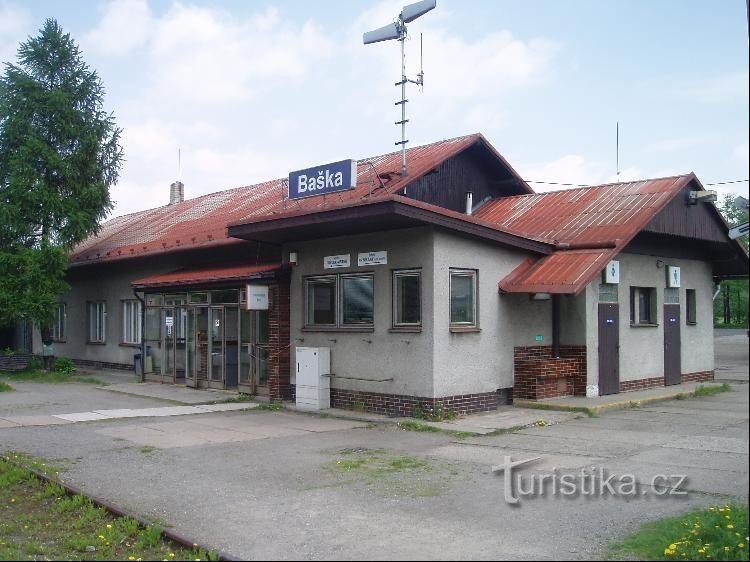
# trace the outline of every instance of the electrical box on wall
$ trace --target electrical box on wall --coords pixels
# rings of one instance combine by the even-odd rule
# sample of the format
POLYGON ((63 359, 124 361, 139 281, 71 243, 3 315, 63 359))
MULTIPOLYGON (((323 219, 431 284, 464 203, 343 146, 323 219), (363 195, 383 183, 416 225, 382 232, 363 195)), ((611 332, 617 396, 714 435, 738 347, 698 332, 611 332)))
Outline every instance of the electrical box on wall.
POLYGON ((246 293, 247 295, 247 310, 269 310, 269 287, 265 285, 252 285, 248 284, 246 293))
POLYGON ((667 285, 665 285, 669 288, 680 288, 680 267, 674 266, 666 266, 667 285))
POLYGON ((607 265, 603 273, 603 282, 609 284, 618 284, 620 280, 620 268, 618 260, 611 260, 607 265))

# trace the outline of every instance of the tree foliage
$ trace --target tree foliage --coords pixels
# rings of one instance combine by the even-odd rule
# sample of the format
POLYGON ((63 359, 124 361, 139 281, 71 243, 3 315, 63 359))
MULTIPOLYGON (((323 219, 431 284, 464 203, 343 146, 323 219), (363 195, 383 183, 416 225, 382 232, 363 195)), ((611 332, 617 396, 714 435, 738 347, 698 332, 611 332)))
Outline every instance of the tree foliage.
POLYGON ((7 64, 0 80, 0 325, 23 319, 43 321, 50 317, 56 296, 66 287, 63 280, 67 253, 78 243, 97 231, 100 222, 112 208, 108 189, 117 179, 122 160, 119 129, 111 115, 103 110, 104 89, 98 75, 86 65, 74 40, 52 19, 47 19, 37 37, 30 38, 19 46, 16 64, 7 64))
MULTIPOLYGON (((721 281, 721 292, 714 302, 715 326, 748 328, 748 313, 749 285, 747 279, 734 279, 721 281)), ((748 211, 734 207, 734 194, 726 194, 717 208, 732 227, 748 221, 748 211)), ((748 236, 744 235, 737 240, 747 249, 748 245, 748 236)))

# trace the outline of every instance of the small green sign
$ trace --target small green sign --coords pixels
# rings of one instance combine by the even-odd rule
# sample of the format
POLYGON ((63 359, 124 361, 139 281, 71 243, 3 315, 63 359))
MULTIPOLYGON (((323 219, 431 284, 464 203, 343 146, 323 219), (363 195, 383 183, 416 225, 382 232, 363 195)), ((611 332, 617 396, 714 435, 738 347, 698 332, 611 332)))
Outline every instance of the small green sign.
POLYGON ((538 334, 536 335, 535 336, 535 341, 539 342, 543 341, 543 335, 539 334, 538 334))

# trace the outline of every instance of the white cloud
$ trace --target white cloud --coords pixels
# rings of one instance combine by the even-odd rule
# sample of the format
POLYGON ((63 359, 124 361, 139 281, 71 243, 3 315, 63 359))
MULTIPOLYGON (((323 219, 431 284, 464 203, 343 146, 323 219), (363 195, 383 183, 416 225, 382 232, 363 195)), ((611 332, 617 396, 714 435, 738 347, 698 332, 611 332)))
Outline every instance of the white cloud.
POLYGON ((26 10, 16 6, 0 2, 0 63, 7 62, 15 63, 17 50, 20 42, 26 40, 30 32, 31 18, 26 10))
POLYGON ((89 50, 103 54, 125 55, 134 49, 145 45, 149 38, 153 27, 152 15, 147 0, 114 0, 104 7, 101 19, 96 27, 84 36, 80 42, 89 50))
POLYGON ((742 71, 708 78, 699 82, 694 86, 681 87, 680 89, 672 90, 672 94, 677 98, 693 102, 716 103, 736 101, 746 102, 749 94, 749 88, 748 84, 750 77, 747 71, 742 71))
POLYGON ((584 156, 577 154, 569 154, 547 163, 525 166, 521 165, 517 169, 524 179, 530 182, 546 182, 544 183, 530 183, 531 187, 538 192, 553 191, 572 188, 582 185, 597 185, 607 183, 632 181, 647 178, 642 170, 636 167, 629 167, 621 170, 619 175, 611 170, 608 166, 599 162, 588 161, 584 156))

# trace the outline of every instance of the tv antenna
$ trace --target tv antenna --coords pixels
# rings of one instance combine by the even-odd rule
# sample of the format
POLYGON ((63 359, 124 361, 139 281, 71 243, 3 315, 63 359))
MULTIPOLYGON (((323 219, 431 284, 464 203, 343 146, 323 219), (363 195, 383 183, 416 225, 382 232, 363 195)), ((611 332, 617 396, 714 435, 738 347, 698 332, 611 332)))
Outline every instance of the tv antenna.
POLYGON ((401 126, 401 140, 394 144, 401 147, 402 159, 402 167, 401 174, 403 178, 407 175, 406 152, 406 144, 410 141, 406 140, 406 102, 406 83, 412 83, 423 88, 424 76, 422 65, 422 42, 420 34, 420 70, 415 81, 406 77, 405 62, 405 42, 407 35, 406 23, 410 23, 436 7, 436 0, 423 0, 403 7, 395 22, 363 34, 363 43, 366 45, 378 42, 397 39, 401 44, 401 80, 394 85, 401 86, 401 99, 394 104, 401 106, 401 120, 394 123, 401 126))

